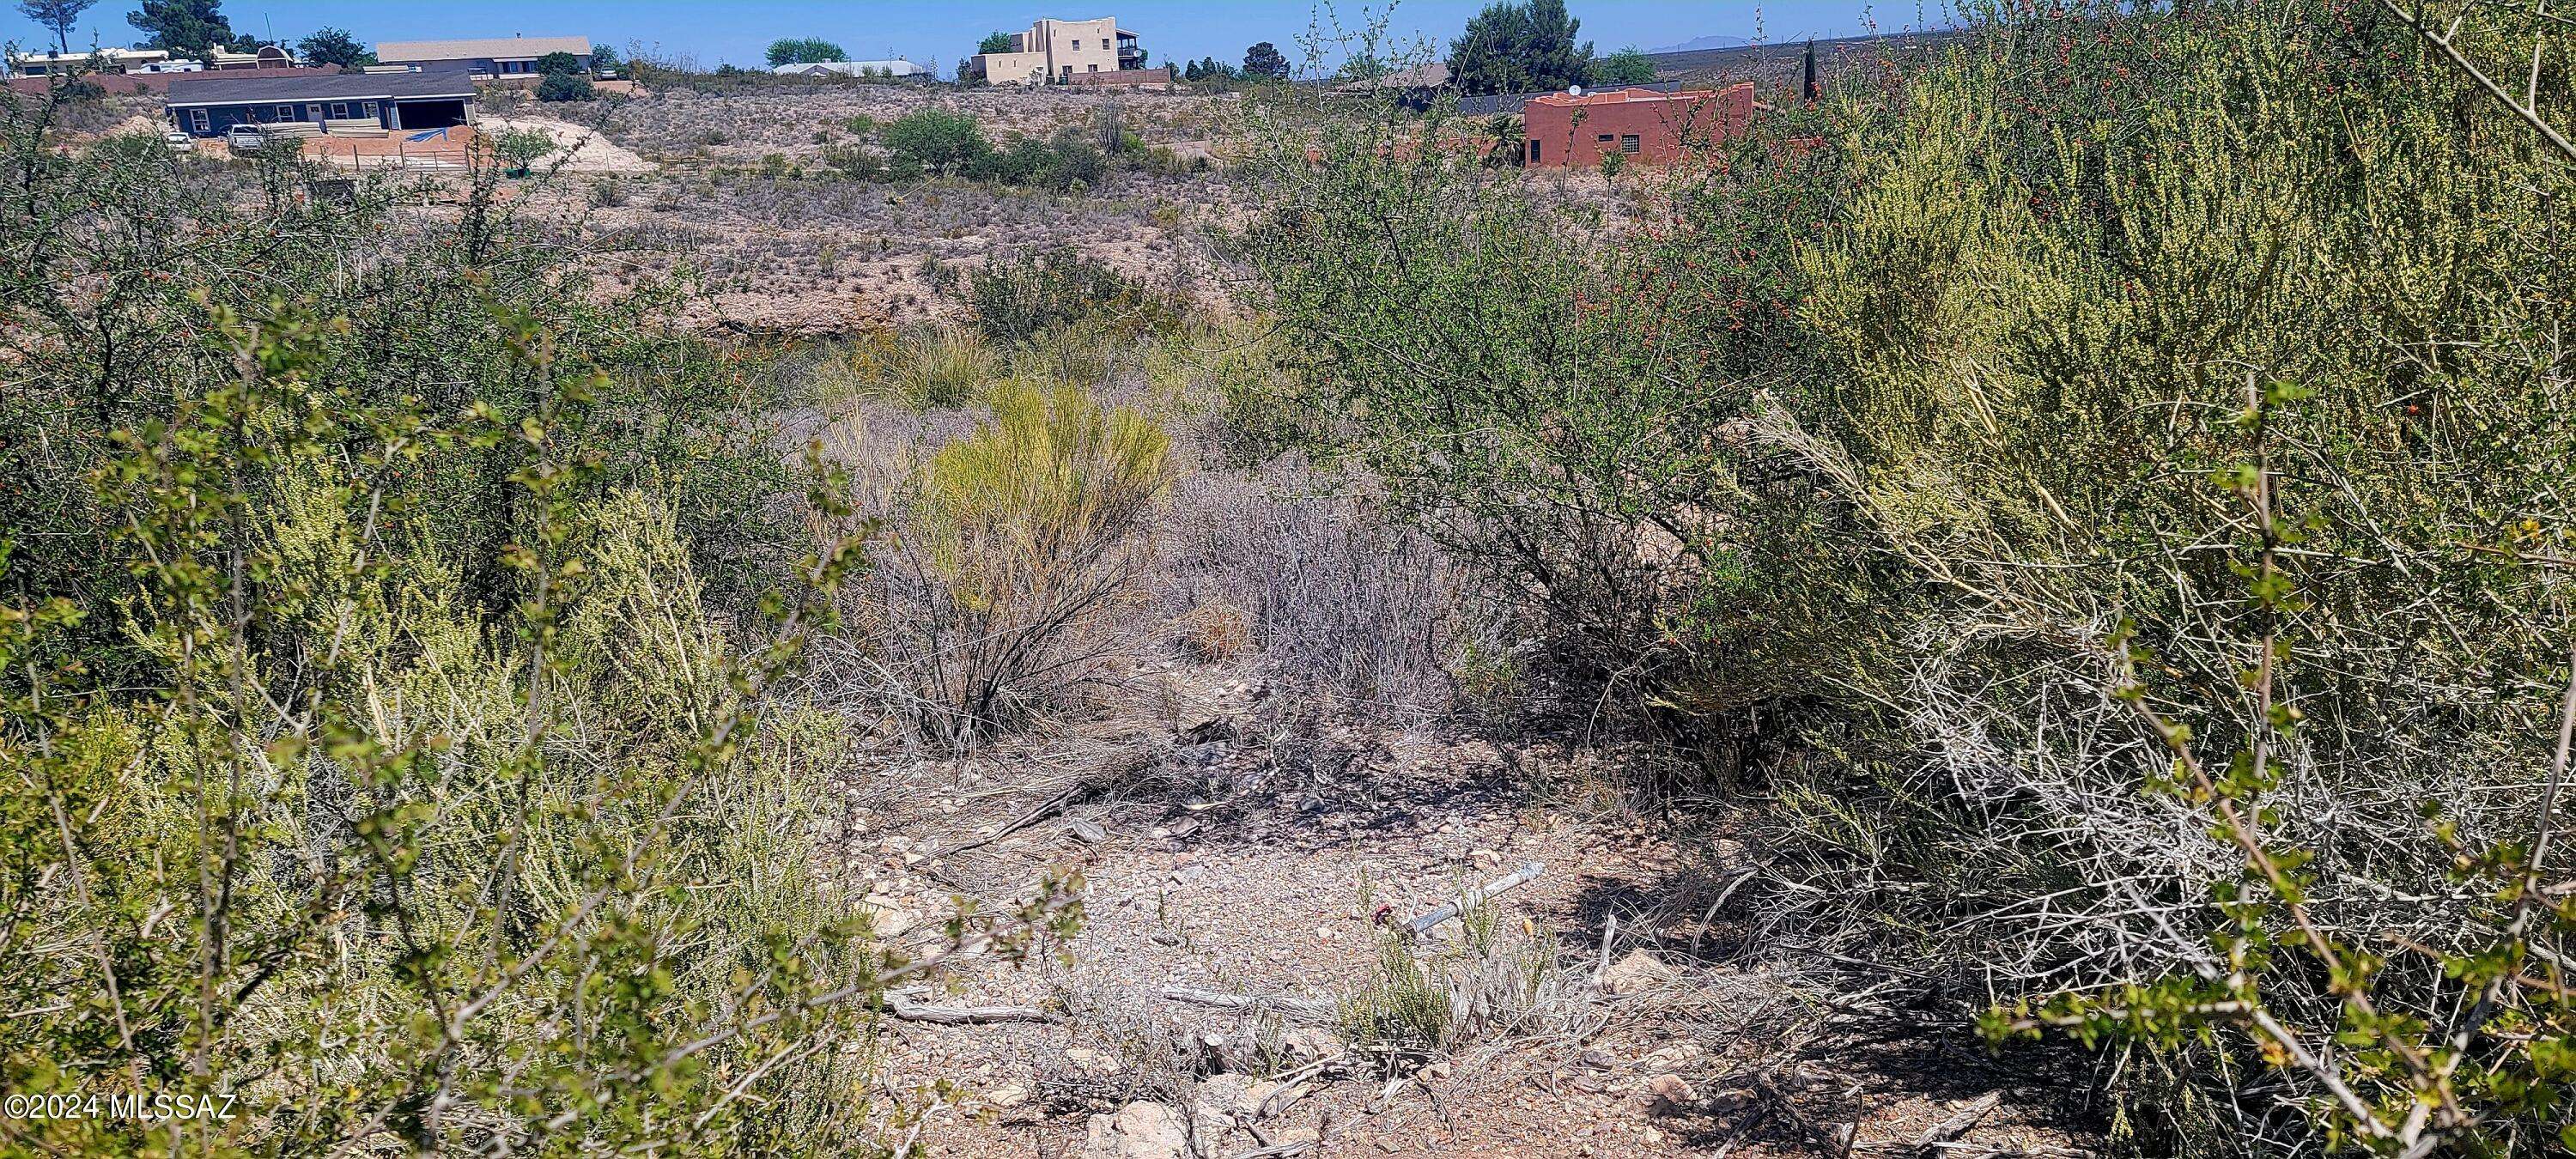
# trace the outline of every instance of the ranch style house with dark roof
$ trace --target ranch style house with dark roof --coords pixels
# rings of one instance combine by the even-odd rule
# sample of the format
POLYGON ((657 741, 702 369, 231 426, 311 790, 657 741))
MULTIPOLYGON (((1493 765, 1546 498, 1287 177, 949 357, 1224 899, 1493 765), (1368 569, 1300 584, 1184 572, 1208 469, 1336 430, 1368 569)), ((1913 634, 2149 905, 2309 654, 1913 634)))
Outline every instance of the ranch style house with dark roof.
POLYGON ((212 74, 174 79, 166 104, 171 121, 181 131, 198 137, 219 136, 234 126, 303 122, 319 127, 329 122, 372 121, 388 130, 431 129, 468 124, 474 88, 466 73, 458 72, 347 73, 291 77, 230 78, 212 74))

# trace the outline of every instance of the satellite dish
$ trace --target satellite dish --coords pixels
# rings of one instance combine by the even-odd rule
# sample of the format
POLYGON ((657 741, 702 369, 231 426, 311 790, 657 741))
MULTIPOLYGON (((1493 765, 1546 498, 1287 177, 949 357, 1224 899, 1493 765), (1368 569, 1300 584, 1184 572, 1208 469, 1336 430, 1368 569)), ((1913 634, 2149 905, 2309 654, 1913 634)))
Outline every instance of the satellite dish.
POLYGON ((1572 97, 1580 97, 1583 93, 1583 87, 1579 84, 1569 85, 1569 87, 1566 94, 1572 97))

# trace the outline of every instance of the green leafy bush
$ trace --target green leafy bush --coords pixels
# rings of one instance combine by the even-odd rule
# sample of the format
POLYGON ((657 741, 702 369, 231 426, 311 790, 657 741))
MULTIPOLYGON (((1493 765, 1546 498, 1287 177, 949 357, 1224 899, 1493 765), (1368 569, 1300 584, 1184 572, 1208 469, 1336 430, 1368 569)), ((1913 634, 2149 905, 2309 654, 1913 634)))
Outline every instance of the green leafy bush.
POLYGON ((596 95, 594 85, 588 77, 577 72, 549 72, 543 76, 536 89, 536 98, 543 102, 576 102, 594 100, 596 95))
POLYGON ((930 107, 913 111, 886 123, 879 138, 891 155, 896 175, 972 176, 987 163, 993 149, 974 115, 930 107))

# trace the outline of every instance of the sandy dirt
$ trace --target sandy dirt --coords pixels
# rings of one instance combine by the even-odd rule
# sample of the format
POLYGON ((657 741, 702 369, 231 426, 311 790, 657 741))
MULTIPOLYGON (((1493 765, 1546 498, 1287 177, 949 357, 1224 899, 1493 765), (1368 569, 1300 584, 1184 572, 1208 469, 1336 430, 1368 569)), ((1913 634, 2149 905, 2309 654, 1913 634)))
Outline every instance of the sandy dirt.
MULTIPOLYGON (((914 764, 853 790, 849 869, 873 892, 872 908, 926 949, 958 898, 1005 905, 1051 868, 1083 873, 1086 924, 1062 960, 967 964, 921 1000, 950 1005, 1016 1004, 1048 1013, 1053 1022, 946 1026, 895 1020, 892 1089, 918 1091, 941 1077, 961 1085, 963 1097, 934 1111, 922 1137, 932 1154, 967 1156, 1515 1155, 1520 1157, 1912 1154, 1927 1130, 1993 1101, 1949 1142, 1958 1154, 2084 1155, 2099 1143, 2028 1060, 1991 1060, 1957 1025, 1928 1024, 1893 1006, 1886 978, 1846 978, 1835 964, 1744 952, 1741 906, 1701 927, 1710 881, 1656 826, 1616 811, 1584 813, 1532 797, 1532 779, 1574 784, 1603 769, 1548 743, 1501 746, 1475 737, 1342 729, 1327 742, 1348 756, 1332 776, 1280 774, 1264 740, 1237 728, 1267 691, 1247 673, 1169 662, 1132 684, 1151 711, 1115 713, 1106 733, 1157 751, 1158 784, 1095 792, 997 839, 994 824, 1051 799, 1089 748, 1079 736, 1007 747, 971 759, 914 764), (1345 1038, 1332 1009, 1368 979, 1391 925, 1533 860, 1546 867, 1535 881, 1498 899, 1494 937, 1546 962, 1547 1000, 1439 1056, 1383 1056, 1345 1038), (1165 999, 1171 986, 1322 1006, 1322 1015, 1227 1012, 1165 999), (1179 1152, 1121 1139, 1121 1117, 1190 1108, 1179 1152), (1282 1073, 1303 1077, 1276 1099, 1282 1073)), ((1424 957, 1469 953, 1468 936, 1453 920, 1416 946, 1424 957)), ((1745 863, 1721 839, 1719 865, 1745 863)))
POLYGON ((638 174, 651 171, 653 167, 634 152, 612 142, 600 132, 566 122, 544 118, 483 116, 478 119, 478 128, 492 135, 515 131, 542 133, 555 141, 564 154, 546 159, 549 164, 561 159, 565 171, 579 173, 613 173, 638 174))

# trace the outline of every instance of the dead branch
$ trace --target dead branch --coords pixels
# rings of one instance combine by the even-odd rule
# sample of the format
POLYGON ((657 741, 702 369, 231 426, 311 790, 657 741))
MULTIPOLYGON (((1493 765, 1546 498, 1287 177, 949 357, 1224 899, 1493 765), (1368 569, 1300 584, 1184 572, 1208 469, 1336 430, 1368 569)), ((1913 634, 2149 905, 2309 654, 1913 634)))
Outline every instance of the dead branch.
POLYGON ((1928 1129, 1915 1140, 1914 1147, 1919 1151, 1933 1151, 1938 1144, 1954 1141, 1971 1129, 1999 1104, 2000 1092, 1989 1092, 1974 1100, 1942 1122, 1928 1129))
POLYGON ((1544 870, 1543 862, 1532 861, 1511 874, 1479 889, 1468 890, 1458 898, 1408 921, 1406 926, 1411 936, 1420 937, 1442 923, 1457 917, 1468 909, 1537 878, 1544 870))
POLYGON ((969 1025, 995 1023, 1055 1022, 1056 1016, 1034 1007, 1015 1005, 930 1005, 917 1000, 911 991, 893 991, 886 994, 889 1013, 901 1020, 946 1025, 969 1025))
POLYGON ((1189 987, 1172 986, 1161 989, 1160 994, 1165 1000, 1228 1010, 1267 1010, 1304 1019, 1330 1018, 1336 1010, 1332 1002, 1321 1000, 1236 995, 1189 987))

